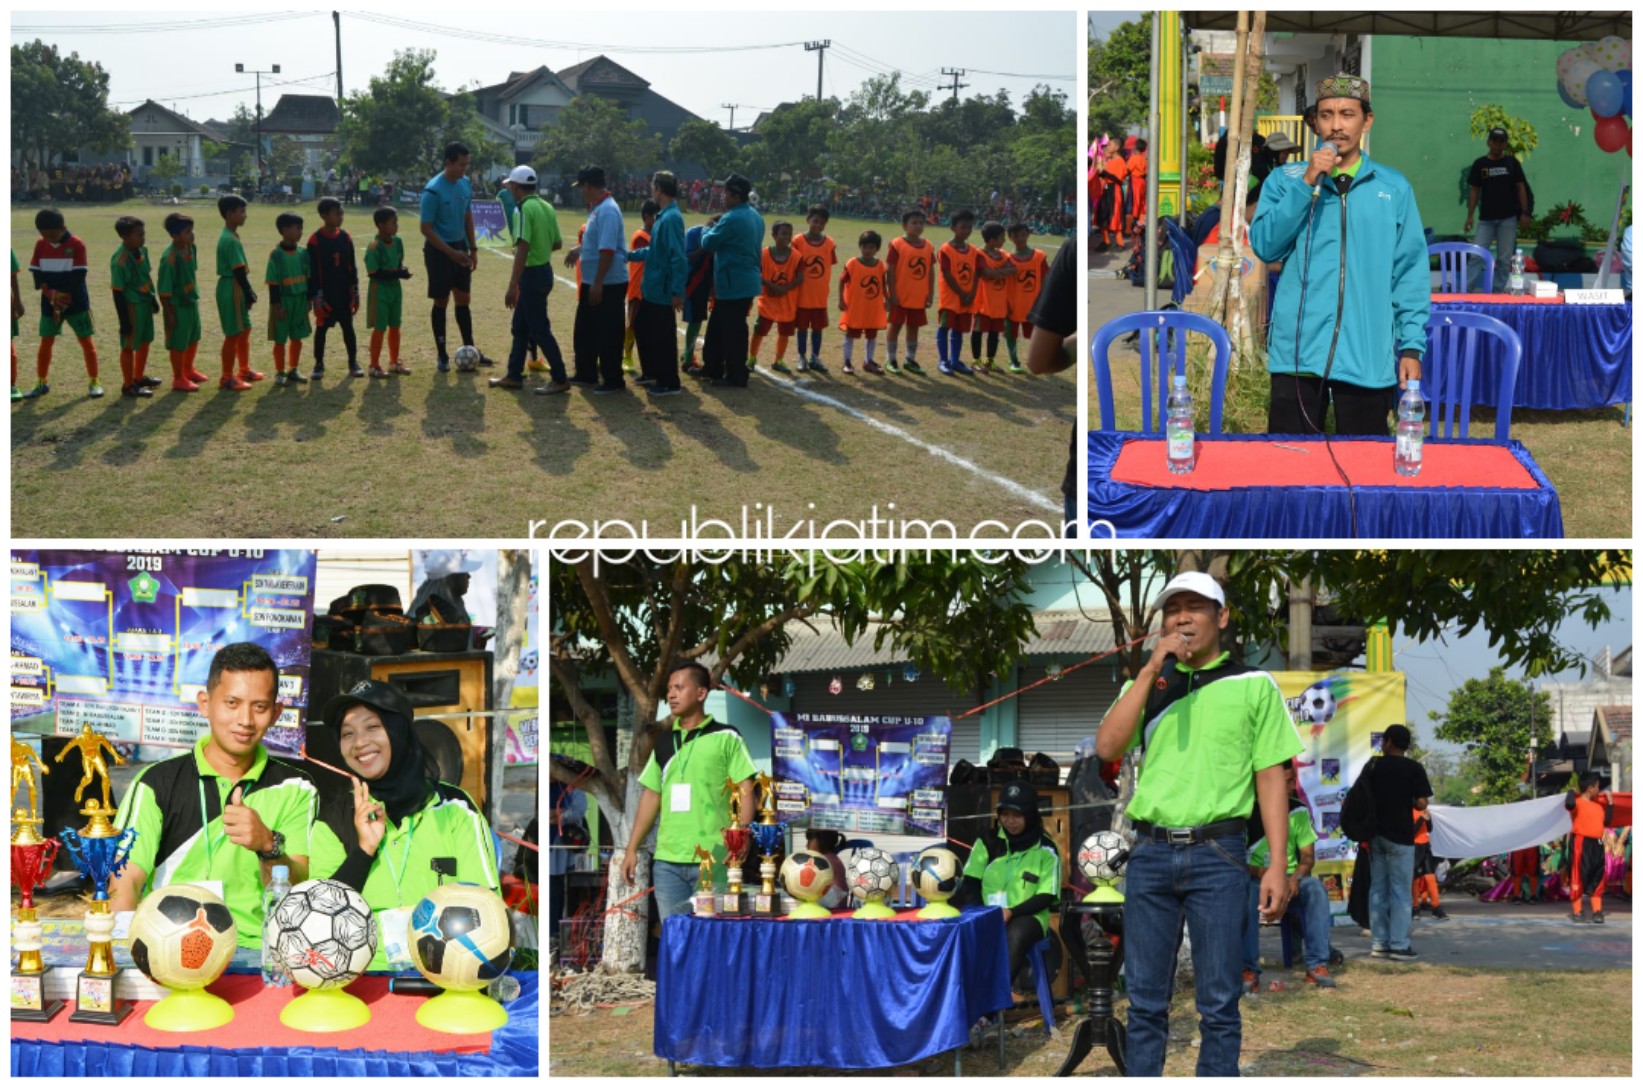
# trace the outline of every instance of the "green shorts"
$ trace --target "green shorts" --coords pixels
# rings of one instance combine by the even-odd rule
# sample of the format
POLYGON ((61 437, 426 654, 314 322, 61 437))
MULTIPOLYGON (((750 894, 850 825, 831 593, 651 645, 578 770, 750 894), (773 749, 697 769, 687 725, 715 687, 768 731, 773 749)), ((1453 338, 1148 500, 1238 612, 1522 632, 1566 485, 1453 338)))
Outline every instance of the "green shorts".
POLYGON ((373 280, 369 284, 367 296, 367 327, 371 329, 399 328, 402 324, 403 292, 399 282, 384 283, 373 280))
POLYGON ((232 337, 250 330, 251 326, 243 292, 234 278, 218 277, 216 289, 216 303, 224 337, 232 337))
POLYGON ((87 338, 93 336, 94 331, 90 310, 68 316, 60 322, 52 316, 45 314, 41 316, 39 331, 42 338, 49 338, 58 336, 64 323, 71 328, 77 338, 87 338))
POLYGON ((199 342, 201 335, 201 323, 199 310, 197 305, 190 304, 174 307, 174 322, 171 330, 166 336, 165 343, 167 350, 181 352, 199 342))
POLYGON ((141 302, 128 305, 132 330, 128 332, 122 332, 120 336, 120 346, 122 350, 133 350, 152 343, 155 335, 154 314, 145 295, 141 302))
POLYGON ((290 341, 301 341, 312 335, 309 319, 309 310, 306 305, 294 305, 284 309, 283 317, 277 316, 276 311, 280 310, 271 305, 268 320, 268 338, 275 343, 283 345, 290 341))

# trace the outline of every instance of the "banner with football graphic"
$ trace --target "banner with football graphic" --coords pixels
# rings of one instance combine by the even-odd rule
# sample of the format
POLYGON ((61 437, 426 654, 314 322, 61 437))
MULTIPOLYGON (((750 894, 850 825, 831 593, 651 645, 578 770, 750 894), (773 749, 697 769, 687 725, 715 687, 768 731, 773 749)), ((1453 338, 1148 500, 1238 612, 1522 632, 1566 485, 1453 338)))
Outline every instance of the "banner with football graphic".
POLYGON ((1334 913, 1344 916, 1356 854, 1354 844, 1344 836, 1340 823, 1341 804, 1358 774, 1380 750, 1382 732, 1392 724, 1405 723, 1405 676, 1399 672, 1379 673, 1346 670, 1329 673, 1280 671, 1273 674, 1288 706, 1304 747, 1297 770, 1300 798, 1308 805, 1317 836, 1315 874, 1324 884, 1334 913))

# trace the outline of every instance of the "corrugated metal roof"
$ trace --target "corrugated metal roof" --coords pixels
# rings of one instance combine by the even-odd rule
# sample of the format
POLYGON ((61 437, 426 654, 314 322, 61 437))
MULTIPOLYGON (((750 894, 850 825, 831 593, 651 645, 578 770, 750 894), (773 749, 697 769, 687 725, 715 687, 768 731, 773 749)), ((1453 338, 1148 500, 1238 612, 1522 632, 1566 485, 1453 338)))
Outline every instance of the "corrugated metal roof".
MULTIPOLYGON (((873 647, 874 630, 870 627, 852 644, 846 642, 842 634, 833 623, 818 623, 813 627, 794 623, 788 628, 792 644, 778 666, 783 673, 849 669, 904 662, 907 657, 888 646, 880 650, 873 647)), ((1110 650, 1115 642, 1110 622, 1089 620, 1076 613, 1042 612, 1034 616, 1039 635, 1024 646, 1024 653, 1030 657, 1066 654, 1087 655, 1110 650)))

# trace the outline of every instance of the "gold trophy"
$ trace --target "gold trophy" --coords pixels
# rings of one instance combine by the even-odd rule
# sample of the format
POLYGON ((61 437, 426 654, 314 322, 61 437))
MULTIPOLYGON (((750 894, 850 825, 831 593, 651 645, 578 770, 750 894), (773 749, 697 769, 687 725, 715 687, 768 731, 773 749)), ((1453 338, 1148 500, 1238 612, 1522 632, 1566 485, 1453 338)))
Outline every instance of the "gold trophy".
POLYGON ((110 821, 116 812, 109 795, 109 777, 101 756, 105 748, 119 765, 125 762, 109 741, 86 724, 80 736, 64 747, 55 760, 61 761, 71 747, 81 749, 83 774, 75 799, 93 779, 100 776, 104 799, 88 798, 80 814, 90 820, 80 831, 64 828, 59 837, 93 890, 93 897, 84 922, 90 947, 86 967, 78 976, 76 1009, 71 1021, 118 1025, 131 1011, 134 1003, 117 998, 115 984, 118 971, 112 951, 112 932, 115 921, 108 894, 108 882, 123 870, 137 836, 135 829, 115 830, 110 821))
POLYGON ((695 849, 695 856, 700 860, 698 878, 698 888, 693 900, 693 911, 697 916, 713 916, 715 912, 715 895, 713 889, 713 866, 715 861, 712 853, 698 845, 695 849))
POLYGON ((65 1005, 61 999, 46 1001, 44 987, 48 971, 41 958, 42 933, 33 897, 35 888, 49 876, 61 842, 41 835, 37 827, 44 823, 37 813, 37 788, 32 769, 39 768, 42 775, 50 771, 28 745, 11 738, 12 781, 12 803, 16 802, 18 789, 26 783, 29 794, 29 808, 16 807, 12 813, 11 864, 13 881, 22 896, 12 928, 12 939, 19 958, 11 973, 11 1014, 13 1021, 49 1022, 65 1005))
POLYGON ((777 821, 773 794, 774 782, 770 774, 758 773, 755 782, 758 793, 758 808, 759 820, 750 829, 754 846, 760 855, 761 890, 754 897, 753 913, 762 916, 780 916, 781 904, 775 890, 776 866, 784 852, 786 825, 777 821))
POLYGON ((724 862, 727 875, 727 891, 718 897, 717 912, 721 915, 739 916, 746 913, 746 898, 742 892, 743 876, 742 866, 751 852, 752 831, 741 823, 741 786, 735 781, 727 779, 724 786, 729 798, 730 824, 720 831, 726 850, 724 862))

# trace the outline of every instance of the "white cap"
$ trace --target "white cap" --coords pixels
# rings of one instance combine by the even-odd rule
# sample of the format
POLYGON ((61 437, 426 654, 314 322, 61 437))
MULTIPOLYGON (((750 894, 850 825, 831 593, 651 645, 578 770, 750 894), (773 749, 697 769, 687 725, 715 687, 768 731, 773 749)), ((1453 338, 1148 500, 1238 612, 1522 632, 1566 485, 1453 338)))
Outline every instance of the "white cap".
POLYGON ((537 173, 529 166, 521 165, 514 168, 507 178, 509 182, 535 187, 538 183, 537 173))
POLYGON ((1227 606, 1225 594, 1219 583, 1209 574, 1197 571, 1180 573, 1169 581, 1157 602, 1161 608, 1171 596, 1181 593, 1192 593, 1212 600, 1223 607, 1227 606))

